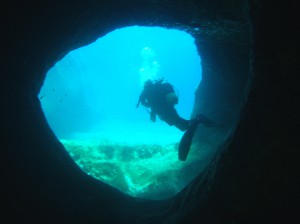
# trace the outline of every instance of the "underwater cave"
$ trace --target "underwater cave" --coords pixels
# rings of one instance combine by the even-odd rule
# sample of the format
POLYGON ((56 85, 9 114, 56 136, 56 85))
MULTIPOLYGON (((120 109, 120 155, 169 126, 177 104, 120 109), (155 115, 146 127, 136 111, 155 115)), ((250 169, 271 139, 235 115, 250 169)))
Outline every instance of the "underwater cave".
MULTIPOLYGON (((292 78, 298 71, 299 40, 294 33, 299 24, 297 9, 286 2, 252 0, 242 1, 225 0, 221 1, 189 0, 160 1, 152 0, 104 0, 24 2, 26 1, 7 1, 2 5, 1 22, 2 31, 1 72, 1 164, 2 218, 12 223, 109 223, 124 224, 141 223, 146 224, 159 223, 163 224, 178 223, 286 223, 298 220, 299 182, 299 145, 296 134, 299 113, 296 107, 298 101, 297 82, 292 78), (81 92, 72 81, 87 85, 86 78, 79 80, 79 73, 87 74, 87 68, 76 57, 68 62, 73 71, 63 84, 57 82, 45 92, 42 88, 47 86, 53 69, 60 69, 59 64, 77 50, 94 43, 117 30, 132 26, 158 27, 183 31, 192 36, 201 64, 201 82, 193 83, 196 89, 193 102, 186 115, 192 117, 201 112, 226 127, 223 132, 198 126, 187 162, 175 161, 176 154, 172 155, 174 162, 183 165, 180 169, 161 175, 157 183, 167 191, 151 193, 129 189, 128 182, 137 187, 111 160, 119 159, 111 143, 93 150, 84 133, 94 130, 95 138, 99 139, 99 131, 114 126, 113 134, 119 122, 93 126, 96 119, 104 118, 106 108, 97 106, 93 87, 81 92), (79 150, 92 152, 97 161, 106 165, 105 170, 97 174, 98 169, 84 170, 90 162, 84 155, 66 151, 70 145, 79 150), (160 184, 165 180, 174 179, 175 173, 180 173, 180 178, 190 178, 179 182, 187 184, 172 190, 160 184), (109 185, 109 177, 103 173, 115 174, 124 187, 109 185), (84 102, 85 107, 68 107, 68 117, 59 117, 61 111, 67 112, 66 104, 76 105, 79 101, 84 102), (97 110, 87 116, 79 117, 95 106, 97 110), (71 142, 71 138, 81 140, 80 144, 71 142), (63 107, 55 109, 53 102, 63 107), (62 86, 69 91, 62 91, 62 86)), ((134 172, 138 164, 125 161, 142 156, 139 161, 145 162, 147 158, 165 151, 158 147, 129 157, 132 147, 122 147, 124 158, 123 164, 131 164, 134 172)), ((146 112, 138 108, 140 119, 151 125, 146 112)), ((138 74, 143 67, 141 60, 129 75, 138 74)), ((156 48, 144 45, 138 51, 151 49, 159 56, 156 48)), ((118 54, 107 51, 107 57, 111 56, 116 61, 118 54)), ((120 119, 120 111, 110 110, 111 114, 120 119)), ((97 77, 104 82, 106 77, 104 71, 97 77)), ((117 141, 124 141, 124 134, 118 134, 117 141)), ((116 94, 114 102, 120 103, 120 94, 116 94)), ((122 67, 114 66, 118 73, 122 73, 122 67)), ((139 173, 143 178, 150 177, 148 173, 139 173)), ((161 70, 164 64, 157 59, 161 70)), ((187 101, 180 99, 178 106, 187 101)), ((131 103, 136 104, 137 97, 131 103)))
MULTIPOLYGON (((174 29, 166 29, 159 27, 148 27, 134 26, 115 30, 87 46, 72 51, 50 69, 39 94, 43 109, 51 128, 75 161, 86 173, 132 196, 151 199, 164 199, 175 195, 183 189, 193 178, 201 172, 215 151, 215 149, 202 142, 202 148, 196 142, 192 145, 193 150, 187 161, 183 163, 178 160, 178 145, 183 132, 158 119, 156 123, 151 122, 147 108, 136 108, 137 100, 143 88, 145 81, 163 79, 171 83, 174 87, 179 99, 176 109, 181 116, 190 119, 192 115, 195 98, 195 93, 201 81, 201 60, 196 47, 194 38, 186 32, 174 29)), ((215 134, 215 141, 218 142, 221 134, 215 134)))

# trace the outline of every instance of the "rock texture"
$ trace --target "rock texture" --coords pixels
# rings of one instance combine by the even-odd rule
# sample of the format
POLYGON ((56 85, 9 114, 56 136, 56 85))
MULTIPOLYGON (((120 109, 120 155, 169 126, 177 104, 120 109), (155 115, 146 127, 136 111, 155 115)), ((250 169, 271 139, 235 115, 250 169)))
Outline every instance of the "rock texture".
POLYGON ((299 200, 299 142, 296 135, 299 127, 298 95, 296 77, 299 67, 299 43, 296 7, 289 0, 280 4, 275 1, 243 0, 166 0, 162 1, 152 0, 104 0, 98 1, 92 0, 64 1, 5 1, 1 7, 1 172, 1 187, 2 217, 12 223, 201 223, 287 223, 294 218, 298 220, 299 200), (197 92, 195 111, 205 111, 221 122, 231 124, 230 137, 208 168, 177 196, 165 201, 150 201, 131 198, 104 184, 89 177, 78 168, 51 131, 42 112, 37 95, 49 68, 71 50, 87 44, 117 28, 132 25, 158 26, 182 29, 194 35, 202 59, 203 81, 197 92), (210 96, 205 102, 203 95, 210 96))

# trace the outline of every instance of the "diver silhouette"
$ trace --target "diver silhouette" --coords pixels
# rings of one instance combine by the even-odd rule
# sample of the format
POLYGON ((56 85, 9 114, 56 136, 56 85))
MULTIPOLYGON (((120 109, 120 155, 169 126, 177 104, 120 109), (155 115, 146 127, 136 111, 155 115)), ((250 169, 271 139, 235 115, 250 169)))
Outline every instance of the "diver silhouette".
POLYGON ((174 90, 173 86, 164 79, 163 78, 158 80, 147 80, 144 85, 144 88, 140 94, 138 102, 136 106, 138 108, 140 104, 141 104, 147 108, 151 108, 149 112, 151 121, 156 122, 156 115, 163 121, 167 123, 168 125, 177 127, 180 130, 185 132, 180 142, 179 147, 178 155, 180 160, 185 161, 188 154, 192 139, 197 128, 198 124, 202 124, 207 127, 215 127, 219 126, 204 115, 198 114, 195 118, 188 120, 183 118, 179 116, 175 108, 175 105, 178 104, 178 97, 174 90))
POLYGON ((138 107, 140 103, 144 106, 150 109, 150 117, 151 121, 156 122, 156 115, 163 121, 172 126, 173 125, 182 131, 185 131, 189 127, 190 121, 187 120, 179 116, 174 106, 178 103, 178 98, 176 94, 172 85, 163 79, 159 80, 147 80, 144 85, 144 89, 140 95, 139 100, 136 107, 138 107))

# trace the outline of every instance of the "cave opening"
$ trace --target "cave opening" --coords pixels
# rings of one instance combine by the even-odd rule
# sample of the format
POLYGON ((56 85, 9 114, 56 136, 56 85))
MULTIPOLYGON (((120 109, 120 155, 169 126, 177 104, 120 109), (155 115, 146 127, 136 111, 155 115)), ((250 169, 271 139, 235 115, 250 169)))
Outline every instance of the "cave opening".
POLYGON ((174 127, 170 126, 158 119, 155 123, 150 121, 148 112, 144 107, 136 108, 139 95, 146 80, 163 78, 173 85, 179 98, 179 102, 176 106, 178 113, 186 119, 190 119, 194 108, 195 93, 202 79, 201 60, 194 42, 194 38, 186 32, 174 29, 167 29, 160 27, 151 27, 133 26, 115 30, 89 45, 70 52, 65 57, 49 70, 39 95, 43 110, 50 126, 60 141, 65 147, 79 167, 88 174, 132 196, 149 199, 163 199, 174 196, 179 192, 203 169, 203 165, 195 165, 196 161, 203 160, 208 156, 207 149, 198 154, 192 154, 186 162, 179 161, 177 156, 178 144, 183 133, 174 127))

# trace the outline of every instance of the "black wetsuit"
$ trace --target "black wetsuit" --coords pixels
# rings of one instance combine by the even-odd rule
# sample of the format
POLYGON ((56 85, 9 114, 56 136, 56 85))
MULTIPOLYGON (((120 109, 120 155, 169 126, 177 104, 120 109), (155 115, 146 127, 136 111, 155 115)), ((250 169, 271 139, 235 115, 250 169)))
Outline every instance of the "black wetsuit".
POLYGON ((170 104, 167 100, 167 95, 174 92, 173 86, 166 82, 161 81, 151 82, 148 81, 143 90, 140 96, 138 105, 140 103, 146 107, 151 108, 150 116, 152 121, 156 121, 155 120, 157 114, 160 118, 160 119, 164 121, 168 124, 172 126, 173 125, 182 131, 188 130, 189 124, 189 120, 184 119, 178 115, 177 111, 174 107, 174 104, 170 104))

